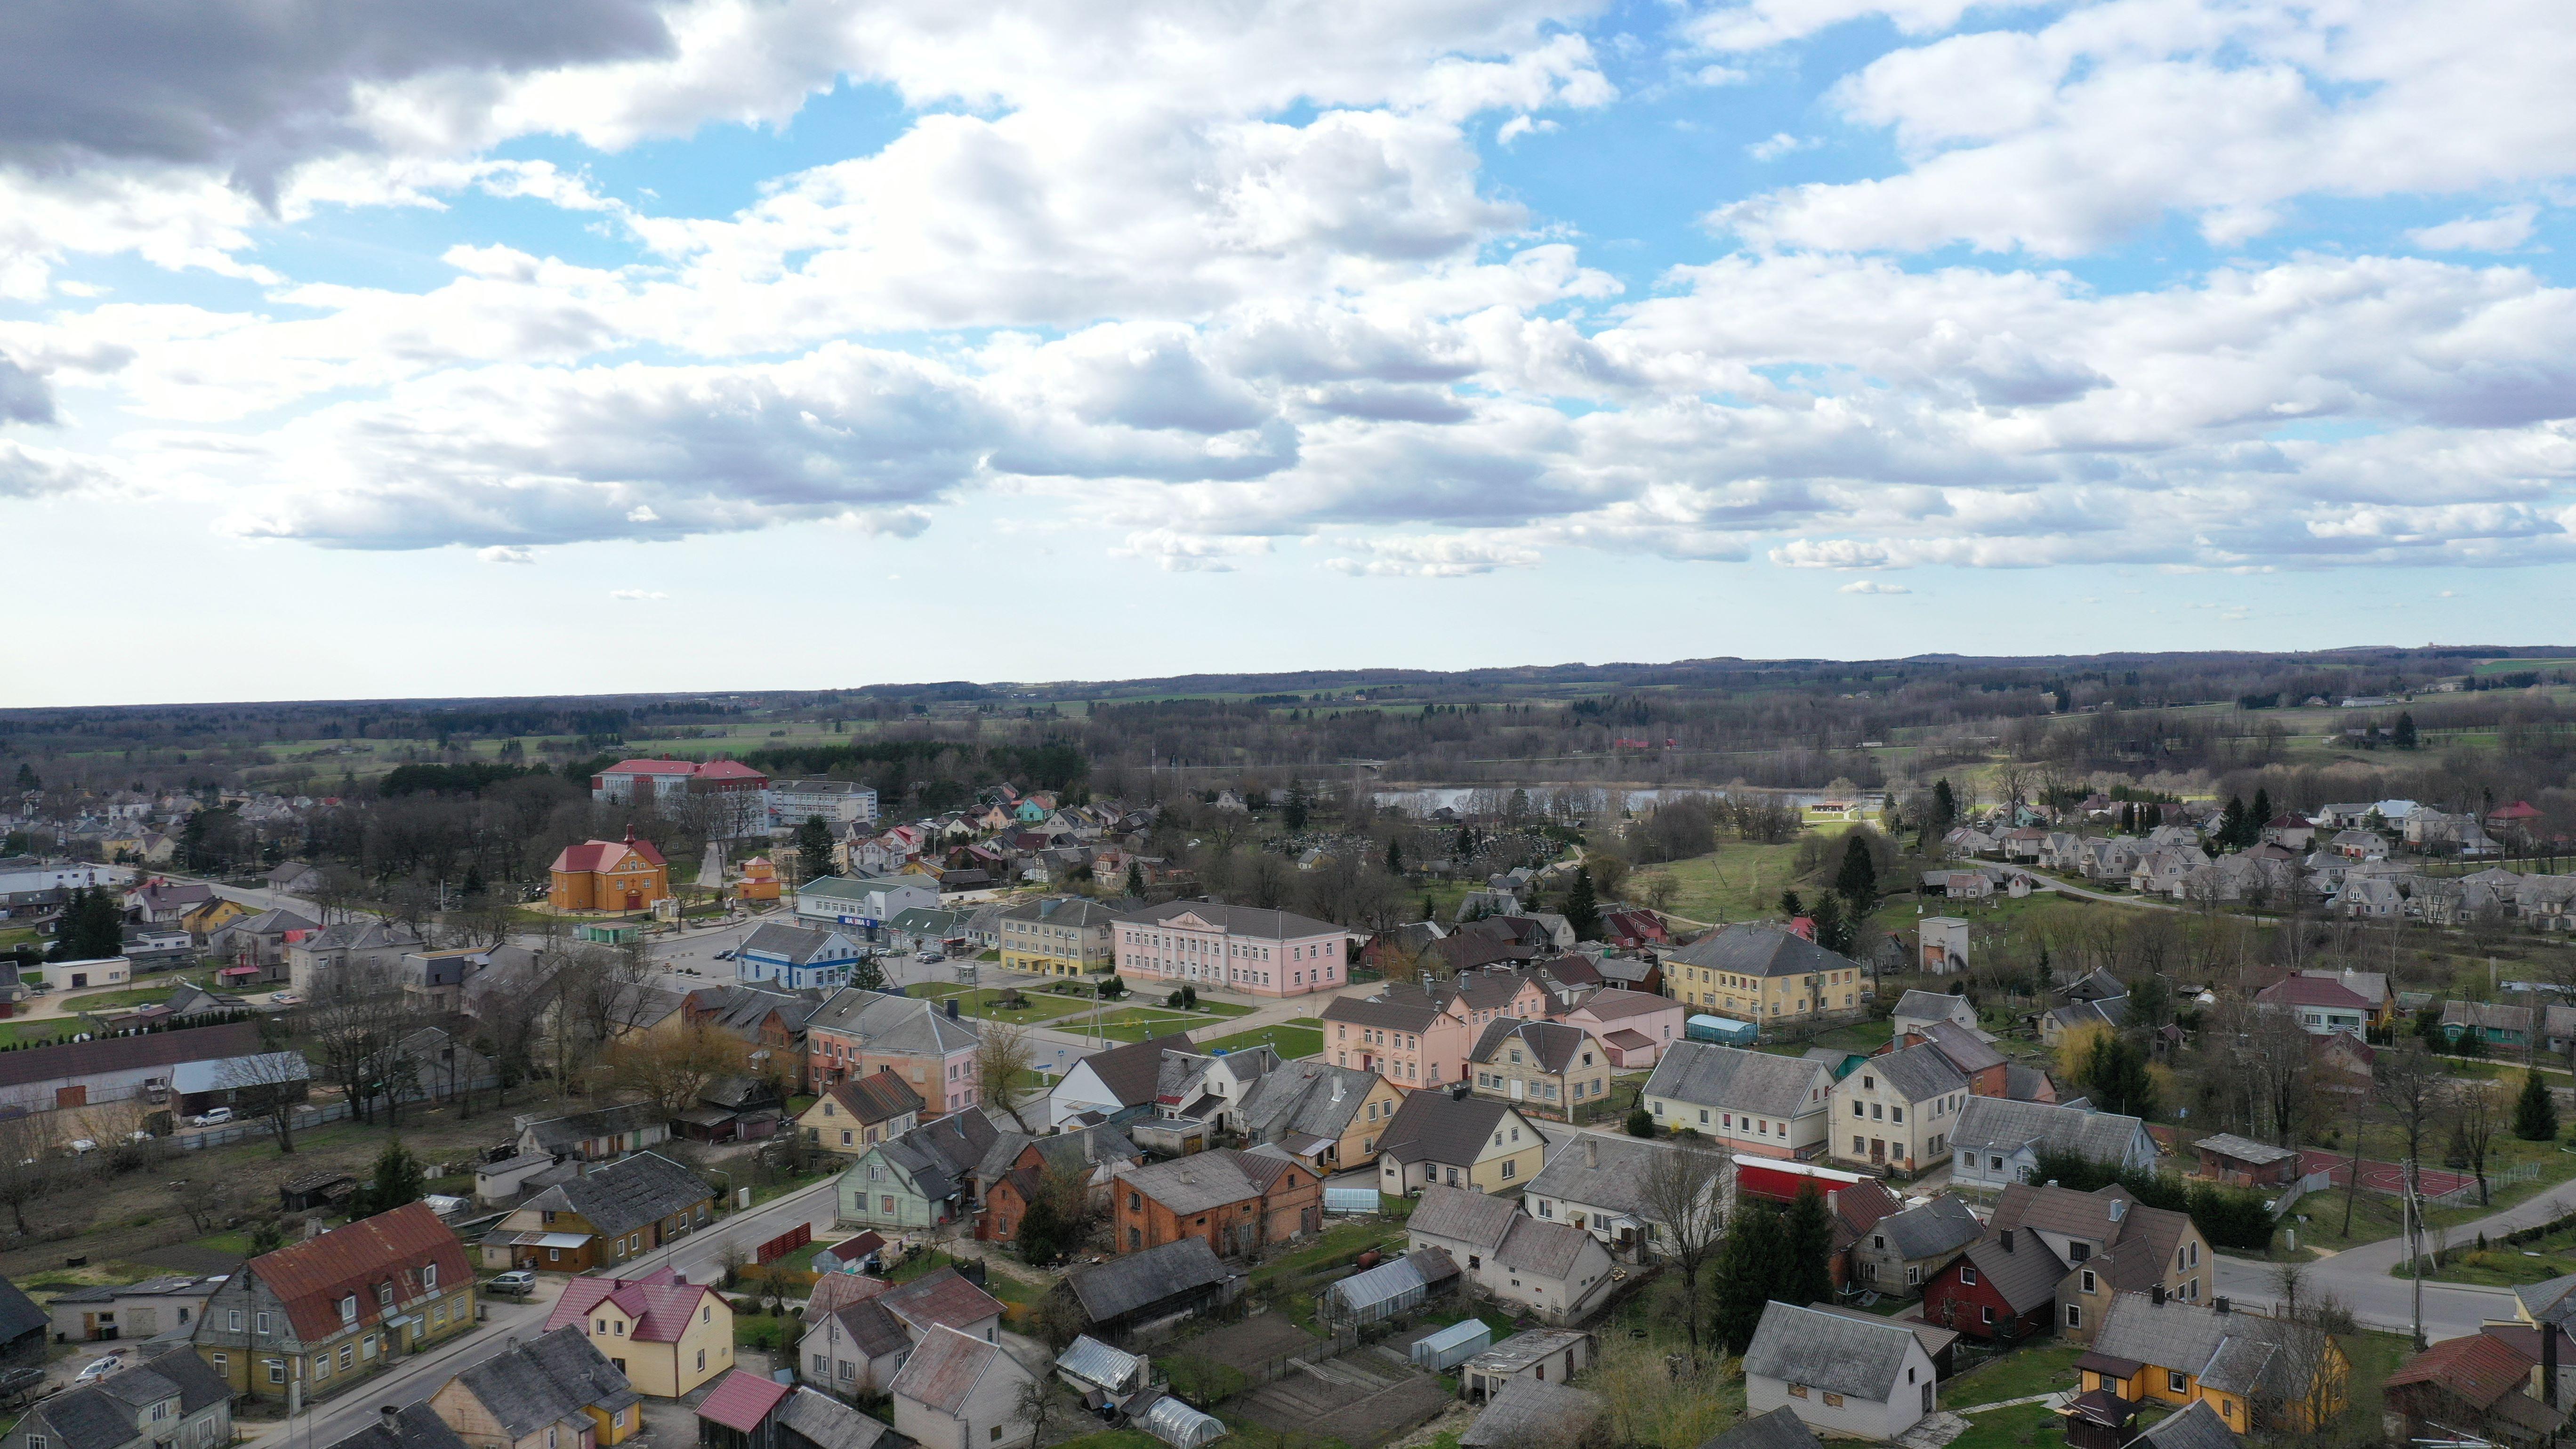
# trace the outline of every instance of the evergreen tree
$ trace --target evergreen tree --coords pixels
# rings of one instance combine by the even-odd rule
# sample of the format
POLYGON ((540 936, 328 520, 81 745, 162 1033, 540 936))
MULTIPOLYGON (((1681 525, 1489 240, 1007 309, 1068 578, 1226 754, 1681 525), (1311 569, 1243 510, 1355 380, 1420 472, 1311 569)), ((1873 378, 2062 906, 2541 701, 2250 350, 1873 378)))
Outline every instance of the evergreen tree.
POLYGON ((427 1176, 424 1165, 396 1138, 377 1157, 370 1180, 360 1188, 352 1216, 364 1217, 390 1211, 419 1200, 425 1193, 427 1176))
POLYGON ((1387 873, 1391 875, 1402 875, 1404 866, 1400 842, 1391 836, 1387 841, 1384 862, 1387 873))
POLYGON ((1858 915, 1846 915, 1839 896, 1828 893, 1819 896, 1809 913, 1814 926, 1816 944, 1823 949, 1842 955, 1849 955, 1856 940, 1861 923, 1858 915))
POLYGON ((1133 897, 1141 898, 1145 892, 1145 884, 1141 871, 1140 863, 1131 858, 1127 865, 1124 887, 1126 894, 1133 897))
POLYGON ((2417 728, 2410 712, 2401 712, 2396 722, 2392 735, 2393 742, 2396 748, 2402 751, 2412 751, 2418 747, 2418 735, 2417 728))
POLYGON ((1779 899, 1779 907, 1784 916, 1793 918, 1806 913, 1799 893, 1793 889, 1784 889, 1779 899))
POLYGON ((1642 1104, 1633 1107, 1624 1119, 1624 1128, 1629 1136, 1641 1138, 1654 1138, 1660 1133, 1649 1110, 1642 1104))
POLYGON ((1462 861, 1471 858, 1474 853, 1473 837, 1469 827, 1463 822, 1459 827, 1453 846, 1453 853, 1462 861))
POLYGON ((2252 833, 2254 842, 2259 842, 2261 829, 2273 818, 2274 810, 2267 789, 2258 788, 2252 808, 2253 826, 2252 833))
POLYGON ((2552 1141, 2558 1136, 2558 1121, 2553 1095, 2535 1070, 2529 1070, 2516 1105, 2513 1126, 2517 1136, 2529 1141, 2552 1141))
POLYGON ((1933 793, 1933 800, 1931 829, 1937 833, 1945 833, 1957 819, 1956 795, 1946 777, 1936 781, 1933 793))
POLYGON ((862 954, 852 967, 847 985, 864 991, 881 991, 885 989, 885 980, 883 972, 875 956, 862 954))
POLYGON ((1426 893, 1420 903, 1420 920, 1429 921, 1434 918, 1436 910, 1435 902, 1430 894, 1426 893))
POLYGON ((1078 1228, 1077 1224, 1066 1222, 1055 1201, 1055 1195, 1041 1189, 1032 1195, 1025 1208, 1018 1231, 1017 1241, 1022 1261, 1035 1265, 1048 1265, 1060 1260, 1078 1228))
POLYGON ((1599 905, 1588 867, 1579 867, 1563 911, 1569 925, 1581 940, 1597 939, 1600 923, 1599 905))
POLYGON ((40 779, 30 763, 22 762, 16 772, 15 781, 17 788, 23 791, 33 791, 41 789, 40 779))
POLYGON ((1796 1304, 1831 1303, 1833 1290, 1830 1272, 1833 1226, 1821 1192, 1810 1179, 1802 1188, 1784 1215, 1782 1281, 1776 1295, 1783 1301, 1796 1304))
POLYGON ((2245 821, 2245 811, 2242 799, 2231 795, 2224 808, 2218 838, 2223 845, 2232 848, 2242 845, 2245 821))
POLYGON ((828 825, 818 813, 810 816, 796 828, 795 843, 804 880, 811 881, 832 875, 832 836, 828 825))
POLYGON ((77 887, 67 899, 55 944, 47 956, 52 961, 82 961, 119 956, 123 947, 123 918, 117 897, 106 887, 77 887))
POLYGON ((1866 914, 1877 905, 1877 889, 1874 859, 1867 840, 1859 832, 1846 836, 1843 858, 1835 879, 1835 890, 1845 898, 1855 918, 1866 914))
POLYGON ((1783 1266, 1785 1235, 1778 1207, 1766 1202, 1742 1203, 1727 1233, 1718 1259, 1713 1298, 1713 1333, 1728 1352, 1740 1355, 1751 1340, 1767 1303, 1775 1296, 1783 1266))
POLYGON ((2104 1032, 2095 1039, 2085 1061, 2084 1084, 2098 1111, 2147 1119, 2153 1117, 2158 1107, 2157 1090, 2148 1068, 2147 1053, 2142 1045, 2118 1033, 2104 1032))
POLYGON ((1291 779, 1285 798, 1282 815, 1284 828, 1291 834, 1305 831, 1309 816, 1309 806, 1302 779, 1291 779))

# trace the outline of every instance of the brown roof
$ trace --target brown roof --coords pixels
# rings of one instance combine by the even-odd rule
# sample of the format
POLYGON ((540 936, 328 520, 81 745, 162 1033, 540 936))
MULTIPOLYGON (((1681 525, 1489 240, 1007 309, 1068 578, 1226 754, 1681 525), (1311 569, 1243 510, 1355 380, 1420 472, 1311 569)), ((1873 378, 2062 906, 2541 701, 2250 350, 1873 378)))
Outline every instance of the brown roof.
POLYGON ((1505 1103, 1483 1098, 1456 1099, 1443 1090, 1424 1090, 1408 1094, 1380 1134, 1379 1149, 1400 1163, 1429 1162, 1464 1166, 1477 1161, 1487 1143, 1513 1113, 1505 1103))
POLYGON ((0 1087, 13 1087, 114 1072, 254 1055, 262 1051, 256 1022, 234 1022, 216 1026, 95 1039, 0 1053, 0 1087))
POLYGON ((845 1112, 862 1123, 882 1123, 909 1113, 918 1113, 925 1107, 924 1100, 890 1068, 881 1067, 878 1072, 858 1080, 831 1083, 824 1090, 845 1112))
POLYGON ((917 1329, 925 1331, 933 1325, 944 1325, 961 1330, 1002 1314, 1003 1304, 958 1273, 953 1267, 944 1267, 877 1297, 873 1301, 917 1329))
POLYGON ((2139 1205, 2125 1189, 2112 1185, 2087 1193, 2059 1187, 2016 1184, 2006 1188, 1989 1225, 1996 1230, 2025 1227, 2054 1232, 2102 1246, 2102 1251, 2089 1266, 2106 1273, 2119 1292, 2142 1292, 2162 1282, 2165 1268, 2191 1222, 2186 1214, 2139 1205))
POLYGON ((2530 1362, 2501 1342, 2484 1334, 2473 1334, 2436 1343, 2408 1361, 2388 1377, 2386 1385, 2392 1388, 2411 1383, 2437 1383, 2458 1397, 2484 1410, 2505 1396, 2523 1389, 2528 1381, 2530 1362))
POLYGON ((1102 1051, 1081 1059, 1122 1105, 1133 1107, 1151 1101, 1156 1093, 1163 1055, 1166 1050, 1193 1051, 1195 1047, 1189 1035, 1185 1032, 1174 1035, 1154 1038, 1102 1051))
POLYGON ((910 1399, 944 1413, 955 1414, 1002 1352, 997 1346, 941 1326, 926 1334, 888 1388, 895 1397, 910 1399))
POLYGON ((422 1268, 435 1264, 440 1282, 454 1288, 472 1284, 473 1271, 460 1240, 426 1203, 412 1203, 252 1259, 245 1268, 280 1297, 299 1338, 315 1342, 343 1331, 339 1300, 353 1296, 357 1299, 357 1326, 369 1326, 427 1292, 422 1282, 422 1268), (390 1279, 397 1280, 394 1311, 379 1306, 376 1286, 390 1279))

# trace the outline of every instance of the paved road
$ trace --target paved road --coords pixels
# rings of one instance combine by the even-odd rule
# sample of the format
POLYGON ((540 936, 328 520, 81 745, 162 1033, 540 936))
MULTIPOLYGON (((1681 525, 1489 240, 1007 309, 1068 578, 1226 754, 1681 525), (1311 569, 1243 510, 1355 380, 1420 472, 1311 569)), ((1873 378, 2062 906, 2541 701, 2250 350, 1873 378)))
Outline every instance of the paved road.
MULTIPOLYGON (((408 1360, 400 1366, 317 1405, 289 1422, 243 1425, 249 1442, 271 1449, 324 1449, 375 1422, 381 1405, 406 1406, 424 1400, 456 1374, 530 1339, 540 1330, 561 1290, 560 1279, 542 1278, 538 1298, 526 1302, 486 1299, 487 1321, 474 1332, 408 1360)), ((720 1253, 727 1242, 740 1242, 746 1249, 791 1230, 799 1221, 813 1224, 817 1242, 827 1242, 833 1219, 833 1179, 827 1179, 677 1243, 651 1262, 651 1266, 674 1265, 689 1281, 710 1282, 721 1276, 720 1253)))

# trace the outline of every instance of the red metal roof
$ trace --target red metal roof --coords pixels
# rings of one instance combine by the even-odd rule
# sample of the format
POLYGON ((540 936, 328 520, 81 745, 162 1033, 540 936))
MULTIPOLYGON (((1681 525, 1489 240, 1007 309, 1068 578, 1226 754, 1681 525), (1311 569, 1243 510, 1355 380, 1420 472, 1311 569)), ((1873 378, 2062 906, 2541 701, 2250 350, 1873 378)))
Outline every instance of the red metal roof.
POLYGON ((794 1392, 794 1386, 776 1383, 740 1369, 734 1369, 701 1404, 697 1411, 699 1416, 740 1432, 750 1433, 786 1398, 794 1392))
POLYGON ((2256 999, 2261 1002, 2299 1006, 2331 1007, 2368 1013, 2372 1006, 2366 999, 2335 981, 2322 978, 2293 975, 2258 992, 2256 999))
POLYGON ((767 780, 765 774, 737 761, 727 760, 715 760, 696 767, 695 777, 704 780, 767 780))
POLYGON ((427 1293, 420 1270, 434 1263, 440 1283, 450 1289, 470 1285, 475 1277, 461 1242, 426 1203, 414 1203, 342 1227, 251 1260, 246 1268, 281 1299, 299 1337, 312 1342, 342 1332, 341 1299, 355 1297, 360 1326, 375 1324, 389 1311, 380 1307, 376 1287, 389 1279, 396 1281, 395 1309, 427 1293))
POLYGON ((2438 1342, 2403 1365, 2385 1381, 2391 1387, 2420 1382, 2438 1383, 2478 1407, 2487 1407, 2524 1386, 2532 1362, 2497 1340, 2481 1333, 2438 1342))
POLYGON ((682 1280, 666 1267, 639 1279, 619 1279, 583 1276, 571 1277, 546 1323, 545 1331, 582 1323, 600 1302, 612 1302, 633 1321, 630 1338, 647 1342, 676 1342, 711 1290, 682 1280))
POLYGON ((669 759, 635 759, 621 762, 601 772, 605 774, 653 775, 692 775, 699 767, 692 761, 669 759))

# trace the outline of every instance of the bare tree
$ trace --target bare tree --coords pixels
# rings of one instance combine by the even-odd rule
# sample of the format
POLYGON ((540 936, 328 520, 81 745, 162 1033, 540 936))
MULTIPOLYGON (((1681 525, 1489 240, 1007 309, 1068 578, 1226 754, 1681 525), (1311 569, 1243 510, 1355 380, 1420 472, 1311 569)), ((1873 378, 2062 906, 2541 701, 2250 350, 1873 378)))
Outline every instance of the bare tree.
POLYGON ((1617 1443, 1645 1449, 1695 1449, 1725 1425, 1724 1399, 1729 1377, 1722 1354, 1707 1362, 1681 1360, 1658 1351, 1649 1343, 1621 1338, 1603 1351, 1592 1386, 1609 1401, 1610 1438, 1617 1443))
POLYGON ((702 1025, 691 1025, 676 1033, 634 1036, 611 1047, 608 1056, 612 1083, 624 1090, 642 1095, 667 1116, 692 1108, 706 1089, 719 1080, 745 1071, 746 1046, 740 1039, 702 1025))
POLYGON ((219 1065, 215 1080, 217 1087, 228 1093, 237 1109, 246 1115, 265 1116, 270 1121, 281 1155, 294 1153, 294 1112, 304 1097, 311 1075, 310 1066, 295 1052, 271 1052, 230 1059, 219 1065))
MULTIPOLYGON (((1640 1201, 1649 1220, 1649 1245, 1680 1269, 1693 1361, 1699 1357, 1699 1277, 1702 1268, 1717 1250, 1725 1232, 1725 1204, 1732 1192, 1728 1159, 1718 1152, 1689 1147, 1656 1150, 1640 1184, 1640 1201)), ((1597 1145, 1588 1136, 1568 1150, 1597 1152, 1597 1145)))
POLYGON ((980 1099, 987 1104, 998 1106, 1010 1114, 1015 1124, 1024 1132, 1029 1130, 1021 1105, 1021 1081, 1028 1073, 1034 1059, 1034 1049, 1027 1034, 1015 1025, 989 1020, 977 1023, 980 1038, 976 1056, 976 1072, 980 1099))
POLYGON ((0 1203, 10 1208, 18 1235, 31 1232, 26 1216, 26 1206, 60 1189, 64 1184, 60 1160, 54 1154, 59 1144, 45 1114, 27 1114, 0 1121, 0 1203))
POLYGON ((1043 1445, 1046 1431, 1057 1412, 1052 1374, 1042 1374, 1033 1377, 1021 1387, 1017 1395, 1013 1418, 1031 1428, 1031 1446, 1043 1445))
POLYGON ((2404 1142, 2403 1164, 2409 1273, 2413 1280, 2413 1340, 2420 1352, 2425 1343, 2422 1325, 2422 1212, 2419 1188, 2422 1151, 2447 1101, 2447 1082, 2441 1065, 2417 1040, 2381 1051, 2374 1068, 2374 1097, 2404 1142))
POLYGON ((2490 1202, 2486 1170, 2493 1153, 2494 1143, 2506 1120, 2506 1109, 2501 1084, 2491 1079, 2461 1078, 2450 1083, 2449 1107, 2452 1114, 2454 1139, 2478 1183, 2482 1206, 2490 1202))

